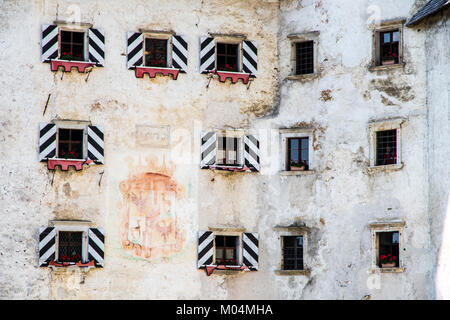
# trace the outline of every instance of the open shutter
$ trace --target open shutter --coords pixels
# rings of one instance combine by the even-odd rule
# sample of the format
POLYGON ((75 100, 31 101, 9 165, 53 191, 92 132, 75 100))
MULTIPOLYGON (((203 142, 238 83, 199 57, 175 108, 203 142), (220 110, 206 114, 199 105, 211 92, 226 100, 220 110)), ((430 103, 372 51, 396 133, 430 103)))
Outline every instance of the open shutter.
POLYGON ((259 244, 258 239, 258 233, 243 233, 242 241, 243 251, 243 264, 250 268, 248 269, 254 270, 258 270, 258 248, 259 244))
POLYGON ((56 231, 54 227, 40 227, 39 230, 39 267, 48 266, 49 262, 56 260, 56 231))
POLYGON ((201 37, 200 40, 200 73, 208 73, 213 70, 215 69, 215 39, 212 37, 201 37))
POLYGON ((89 228, 88 235, 88 260, 90 261, 94 260, 96 267, 104 267, 104 239, 105 239, 103 230, 99 228, 89 228))
POLYGON ((98 164, 104 164, 104 138, 103 129, 98 126, 88 126, 88 147, 87 145, 88 153, 88 159, 93 160, 98 164))
POLYGON ((250 76, 255 77, 257 76, 257 45, 256 41, 249 40, 247 41, 243 41, 243 47, 242 45, 243 55, 243 71, 250 74, 250 76))
POLYGON ((127 32, 127 68, 130 69, 143 65, 143 37, 142 33, 136 32, 127 32))
POLYGON ((88 33, 88 39, 89 39, 88 43, 89 61, 94 62, 98 66, 104 67, 104 60, 105 54, 104 49, 105 41, 104 32, 100 29, 89 28, 88 33))
POLYGON ((214 236, 212 231, 199 231, 198 234, 198 268, 206 267, 208 265, 212 265, 213 261, 213 246, 214 236))
POLYGON ((247 166, 252 171, 260 171, 260 160, 259 156, 260 152, 259 145, 259 140, 255 137, 252 135, 246 135, 244 138, 244 160, 245 166, 247 166))
POLYGON ((178 35, 174 35, 173 37, 172 35, 172 67, 180 69, 180 72, 185 73, 187 72, 187 65, 188 49, 188 45, 186 37, 178 35))
POLYGON ((42 62, 49 62, 53 59, 58 59, 58 54, 59 45, 58 43, 59 33, 57 25, 41 25, 41 58, 42 62))
POLYGON ((45 161, 49 158, 54 158, 56 155, 56 125, 52 123, 42 123, 40 124, 39 147, 39 161, 45 161))
POLYGON ((202 132, 201 135, 201 161, 200 165, 202 169, 209 168, 209 166, 214 164, 215 163, 216 153, 216 133, 212 132, 202 132))

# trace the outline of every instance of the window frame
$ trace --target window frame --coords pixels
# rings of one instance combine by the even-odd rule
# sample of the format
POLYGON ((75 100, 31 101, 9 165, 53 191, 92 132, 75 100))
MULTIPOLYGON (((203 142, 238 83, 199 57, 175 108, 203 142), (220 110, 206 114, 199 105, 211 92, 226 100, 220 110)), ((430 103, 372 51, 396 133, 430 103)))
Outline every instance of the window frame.
POLYGON ((405 251, 404 244, 404 238, 403 231, 404 233, 405 222, 399 220, 397 221, 381 221, 373 222, 369 224, 371 231, 372 253, 372 259, 371 266, 372 272, 402 272, 405 270, 404 259, 402 251, 405 251), (379 265, 379 234, 384 232, 399 232, 399 248, 398 267, 388 268, 381 268, 379 265))
POLYGON ((281 170, 281 174, 290 175, 298 175, 311 173, 315 172, 313 141, 315 129, 299 129, 293 128, 291 129, 280 129, 281 156, 281 164, 280 162, 281 170), (288 170, 289 166, 288 165, 289 154, 288 153, 288 140, 292 138, 308 138, 308 170, 301 171, 299 170, 288 170))
POLYGON ((233 130, 215 130, 216 138, 215 144, 216 150, 215 161, 215 165, 221 167, 221 166, 226 167, 226 166, 235 167, 240 167, 244 166, 245 162, 244 155, 244 140, 245 132, 241 131, 233 130), (219 142, 220 138, 236 138, 238 143, 237 148, 237 164, 218 164, 219 146, 219 142))
POLYGON ((287 37, 290 42, 291 49, 290 52, 290 68, 288 78, 290 80, 303 80, 314 79, 320 75, 319 68, 319 61, 318 57, 319 53, 319 43, 320 31, 312 31, 312 32, 289 34, 287 37), (313 42, 313 73, 297 74, 296 72, 297 66, 296 47, 298 43, 302 43, 306 42, 313 42))
MULTIPOLYGON (((304 260, 305 252, 305 245, 304 247, 305 237, 302 235, 282 235, 280 236, 281 240, 281 246, 282 256, 281 267, 280 269, 284 271, 301 271, 305 270, 305 264, 304 260), (288 269, 287 270, 285 265, 286 255, 285 257, 286 253, 285 254, 286 246, 286 238, 288 237, 302 237, 302 243, 301 250, 302 248, 301 260, 301 264, 302 268, 288 269)), ((299 257, 298 257, 295 253, 295 257, 291 260, 297 260, 301 258, 299 257)), ((299 247, 295 246, 293 247, 296 249, 299 247)))
POLYGON ((215 70, 216 70, 220 72, 243 73, 242 58, 242 41, 236 42, 238 41, 233 41, 227 40, 229 41, 217 40, 216 38, 215 51, 215 70), (219 54, 218 49, 219 44, 230 45, 236 45, 236 64, 237 70, 219 70, 218 67, 219 54))
POLYGON ((213 232, 214 239, 213 242, 213 266, 217 260, 216 255, 216 236, 233 236, 237 237, 236 246, 236 257, 237 264, 232 266, 242 266, 243 261, 242 242, 243 234, 245 231, 245 229, 233 228, 209 228, 209 231, 213 232))
POLYGON ((54 220, 50 222, 50 226, 54 227, 56 232, 55 241, 55 261, 60 261, 59 258, 59 232, 82 232, 82 252, 81 257, 82 261, 88 261, 88 233, 91 226, 91 221, 82 221, 60 220, 54 220))
POLYGON ((145 31, 141 31, 142 33, 143 39, 143 43, 142 47, 143 57, 142 55, 143 62, 142 67, 147 68, 158 68, 169 69, 173 68, 172 57, 172 36, 175 34, 168 32, 163 32, 145 31), (166 55, 166 67, 148 66, 145 64, 146 56, 145 54, 146 50, 146 40, 148 39, 161 40, 166 40, 167 42, 166 55))
POLYGON ((82 158, 77 159, 66 159, 68 160, 76 160, 81 161, 87 159, 87 143, 88 145, 87 136, 87 127, 89 124, 89 122, 79 121, 61 121, 55 120, 54 122, 56 126, 56 154, 58 156, 54 159, 67 160, 64 158, 59 158, 60 152, 60 138, 59 129, 83 130, 82 147, 82 158))
POLYGON ((83 59, 81 60, 71 60, 71 62, 89 62, 88 56, 89 58, 88 49, 89 46, 88 41, 88 32, 91 25, 84 26, 80 26, 66 25, 57 24, 58 28, 58 55, 57 60, 64 61, 68 61, 70 60, 63 59, 61 58, 62 52, 62 32, 76 32, 83 33, 83 59))
POLYGON ((243 73, 243 41, 246 40, 246 36, 237 34, 230 35, 218 34, 210 33, 210 36, 214 38, 215 43, 214 54, 214 70, 220 72, 239 73, 243 73), (227 44, 234 44, 238 45, 237 50, 237 61, 238 71, 231 71, 219 70, 217 69, 218 57, 218 43, 227 44))
POLYGON ((310 229, 302 222, 290 225, 286 226, 281 226, 279 225, 274 227, 276 233, 279 241, 279 248, 277 269, 274 270, 275 274, 282 276, 295 276, 299 275, 304 276, 309 276, 311 273, 311 267, 310 269, 311 262, 308 253, 309 243, 308 245, 310 229), (284 238, 282 238, 288 236, 303 236, 303 269, 288 270, 284 269, 284 250, 283 252, 284 244, 284 238))

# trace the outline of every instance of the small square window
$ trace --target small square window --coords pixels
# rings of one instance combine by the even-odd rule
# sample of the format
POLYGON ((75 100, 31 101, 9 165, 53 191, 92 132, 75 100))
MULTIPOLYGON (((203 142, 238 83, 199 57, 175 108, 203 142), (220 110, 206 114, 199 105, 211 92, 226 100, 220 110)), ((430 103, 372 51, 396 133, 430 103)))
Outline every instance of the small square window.
POLYGON ((377 260, 377 266, 382 268, 385 267, 398 268, 399 266, 400 255, 399 244, 399 231, 394 231, 392 232, 377 232, 377 241, 378 245, 377 260))
POLYGON ((217 265, 238 265, 238 242, 239 236, 233 236, 217 235, 215 238, 215 260, 217 265))
POLYGON ((65 60, 74 60, 83 61, 85 60, 84 56, 85 46, 84 48, 85 38, 85 33, 77 31, 71 31, 61 30, 60 35, 60 59, 65 60))
POLYGON ((287 142, 288 144, 288 156, 287 171, 300 171, 309 170, 309 137, 303 137, 299 138, 288 138, 287 142))
POLYGON ((376 166, 383 165, 397 164, 397 130, 386 130, 382 131, 376 131, 376 166))
POLYGON ((239 64, 239 44, 227 43, 217 43, 217 70, 221 71, 238 72, 240 71, 239 64))
POLYGON ((241 165, 240 156, 240 149, 241 149, 240 145, 241 139, 236 137, 225 137, 221 136, 223 137, 218 137, 217 142, 218 143, 216 159, 216 164, 221 165, 237 166, 241 165))
POLYGON ((379 53, 381 65, 399 64, 399 30, 397 29, 395 30, 385 31, 379 33, 380 37, 380 42, 379 53))
POLYGON ((144 54, 145 66, 152 67, 168 67, 168 39, 163 39, 145 38, 145 50, 144 54))
POLYGON ((58 254, 58 262, 76 262, 81 261, 82 255, 82 238, 83 232, 59 231, 58 254))
POLYGON ((283 259, 282 270, 304 270, 303 255, 303 236, 282 236, 283 250, 283 259))
POLYGON ((58 128, 58 158, 65 159, 83 159, 83 135, 84 131, 80 129, 68 129, 58 128))
POLYGON ((304 42, 299 42, 295 43, 295 74, 298 75, 309 74, 314 73, 314 41, 306 41, 304 42))

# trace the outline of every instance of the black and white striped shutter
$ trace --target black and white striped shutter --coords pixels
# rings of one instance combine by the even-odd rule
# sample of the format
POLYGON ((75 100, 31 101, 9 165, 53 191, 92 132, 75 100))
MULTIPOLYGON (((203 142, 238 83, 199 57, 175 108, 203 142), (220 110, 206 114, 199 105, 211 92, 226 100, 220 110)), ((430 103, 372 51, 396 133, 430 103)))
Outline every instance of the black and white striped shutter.
POLYGON ((46 161, 47 159, 56 157, 56 124, 50 123, 40 123, 39 144, 39 161, 46 161))
POLYGON ((202 131, 201 134, 201 159, 200 166, 202 169, 209 168, 209 166, 214 164, 215 163, 216 155, 216 133, 214 132, 206 132, 202 131))
POLYGON ((39 230, 39 267, 48 266, 49 261, 54 261, 56 258, 56 231, 54 227, 40 227, 39 230))
POLYGON ((208 265, 212 265, 213 261, 213 246, 214 236, 212 231, 199 231, 198 234, 198 268, 206 267, 208 265))
POLYGON ((137 66, 143 65, 143 34, 138 32, 127 32, 127 69, 133 69, 137 66))
POLYGON ((88 143, 87 147, 88 153, 88 159, 93 160, 98 164, 104 164, 104 138, 103 129, 98 126, 88 126, 88 143))
POLYGON ((172 67, 180 69, 180 72, 185 73, 187 72, 187 67, 188 47, 187 38, 183 36, 179 35, 176 35, 172 36, 172 67))
POLYGON ((90 261, 94 260, 96 267, 104 267, 104 243, 105 239, 103 230, 100 228, 89 228, 88 235, 88 260, 90 261))
POLYGON ((254 270, 258 270, 258 250, 259 244, 258 237, 258 233, 243 233, 242 239, 243 251, 243 264, 249 267, 249 269, 254 270))
POLYGON ((260 155, 259 141, 255 136, 251 135, 248 135, 244 136, 244 161, 246 166, 252 171, 260 171, 260 159, 259 155, 260 155))
POLYGON ((213 70, 215 69, 215 39, 212 37, 201 37, 200 40, 200 65, 199 69, 200 73, 208 73, 213 70))
POLYGON ((243 41, 242 45, 243 55, 243 70, 245 73, 249 73, 252 77, 256 77, 257 75, 257 42, 252 40, 246 40, 248 41, 243 41))
POLYGON ((42 62, 49 62, 53 59, 58 59, 58 53, 59 47, 58 42, 59 34, 59 30, 57 25, 41 25, 41 58, 42 62))
POLYGON ((105 47, 105 39, 103 30, 99 29, 90 28, 88 31, 88 45, 89 61, 95 62, 97 66, 104 67, 105 47))

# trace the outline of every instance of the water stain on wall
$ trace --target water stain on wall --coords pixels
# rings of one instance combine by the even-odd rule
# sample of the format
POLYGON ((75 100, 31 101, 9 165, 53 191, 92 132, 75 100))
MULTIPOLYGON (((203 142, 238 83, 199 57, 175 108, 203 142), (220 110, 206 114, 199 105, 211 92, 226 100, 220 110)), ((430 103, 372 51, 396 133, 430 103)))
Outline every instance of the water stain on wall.
POLYGON ((119 186, 123 201, 119 205, 119 211, 121 216, 120 237, 122 247, 135 256, 147 259, 152 259, 168 257, 182 250, 185 239, 185 232, 182 230, 174 208, 175 203, 185 198, 185 188, 172 177, 176 167, 171 161, 167 165, 165 159, 160 166, 155 158, 147 158, 144 165, 139 164, 135 166, 131 165, 128 179, 121 182, 119 186))

